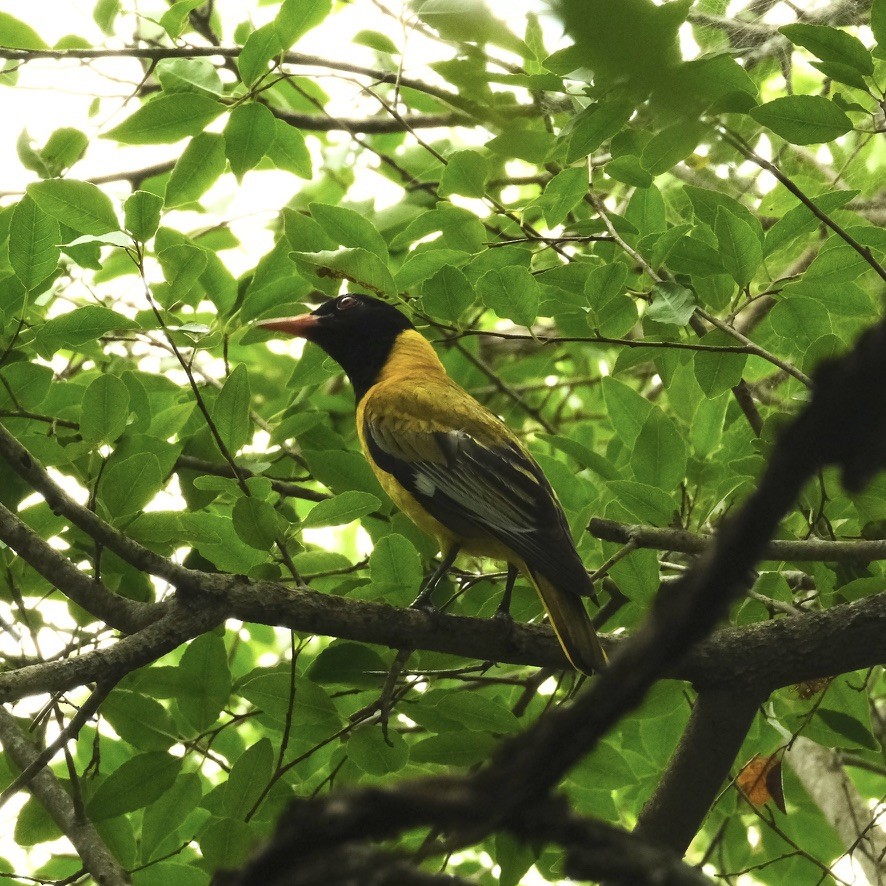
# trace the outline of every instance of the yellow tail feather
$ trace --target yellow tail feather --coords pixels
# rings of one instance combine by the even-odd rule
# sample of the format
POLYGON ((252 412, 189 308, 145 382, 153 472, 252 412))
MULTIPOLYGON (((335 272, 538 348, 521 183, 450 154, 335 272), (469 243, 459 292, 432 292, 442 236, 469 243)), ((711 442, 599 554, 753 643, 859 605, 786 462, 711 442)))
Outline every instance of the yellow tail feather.
POLYGON ((526 573, 534 585, 548 615, 550 622, 567 657, 576 669, 589 675, 599 671, 607 664, 607 657, 592 625, 581 597, 577 594, 559 589, 543 576, 527 569, 526 573))

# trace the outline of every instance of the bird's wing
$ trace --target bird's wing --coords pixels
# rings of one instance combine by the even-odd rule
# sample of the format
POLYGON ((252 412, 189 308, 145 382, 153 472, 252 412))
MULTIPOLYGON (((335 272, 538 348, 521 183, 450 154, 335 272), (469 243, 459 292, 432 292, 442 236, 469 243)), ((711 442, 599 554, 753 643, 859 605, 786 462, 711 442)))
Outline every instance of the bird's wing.
POLYGON ((442 429, 441 421, 430 422, 367 407, 363 414, 363 436, 370 455, 380 468, 390 474, 439 522, 465 539, 491 536, 531 567, 565 588, 580 594, 588 593, 589 582, 572 543, 564 513, 539 466, 502 426, 502 435, 457 429, 442 429))

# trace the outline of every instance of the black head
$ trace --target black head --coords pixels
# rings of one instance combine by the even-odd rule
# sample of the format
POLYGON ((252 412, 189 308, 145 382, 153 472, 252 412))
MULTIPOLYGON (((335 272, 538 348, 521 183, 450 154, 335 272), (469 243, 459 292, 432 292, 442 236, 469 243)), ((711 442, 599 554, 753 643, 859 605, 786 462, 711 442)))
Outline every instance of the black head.
POLYGON ((310 313, 291 318, 283 318, 261 321, 255 326, 304 338, 315 343, 340 364, 350 379, 358 401, 377 378, 390 353, 396 339, 403 331, 414 328, 413 324, 396 308, 378 299, 362 294, 348 294, 326 301, 310 313))

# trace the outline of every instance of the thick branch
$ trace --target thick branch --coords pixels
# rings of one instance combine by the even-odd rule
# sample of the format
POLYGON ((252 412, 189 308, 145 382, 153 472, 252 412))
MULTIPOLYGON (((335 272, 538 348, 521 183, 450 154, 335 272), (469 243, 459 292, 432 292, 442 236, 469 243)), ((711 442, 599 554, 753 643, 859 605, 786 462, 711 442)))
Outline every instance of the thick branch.
MULTIPOLYGON (((538 624, 501 625, 500 620, 436 614, 323 594, 307 588, 294 589, 267 582, 247 583, 234 576, 201 573, 194 605, 174 603, 160 621, 110 647, 65 660, 34 664, 0 675, 0 702, 46 692, 61 691, 101 679, 108 673, 124 673, 144 665, 228 618, 283 627, 297 631, 399 648, 420 648, 475 659, 564 670, 569 666, 550 627, 538 624)), ((698 690, 713 689, 766 693, 779 687, 868 667, 886 659, 886 597, 885 593, 829 609, 720 631, 697 646, 682 662, 666 671, 666 676, 690 681, 698 690)), ((630 641, 603 637, 604 645, 611 656, 630 641)))
MULTIPOLYGON (((761 559, 772 561, 815 561, 861 563, 886 559, 886 540, 870 540, 860 539, 831 541, 815 539, 799 540, 773 540, 769 542, 761 559)), ((680 529, 665 528, 636 524, 626 524, 603 518, 594 518, 589 522, 588 530, 592 535, 602 540, 622 544, 633 542, 637 547, 694 554, 701 554, 713 544, 714 536, 694 533, 680 529)))
MULTIPOLYGON (((72 799, 49 769, 42 768, 31 780, 30 789, 74 847, 89 872, 101 886, 124 886, 131 882, 127 873, 120 866, 88 818, 77 815, 72 799)), ((0 743, 7 754, 19 769, 24 770, 36 762, 40 752, 24 735, 14 717, 4 708, 0 706, 0 743)))
MULTIPOLYGON (((478 827, 485 829, 496 816, 493 801, 472 778, 439 778, 406 782, 386 791, 378 788, 336 792, 333 803, 327 798, 294 802, 278 821, 277 832, 270 846, 243 870, 223 881, 226 886, 269 882, 279 884, 292 881, 274 878, 306 859, 334 855, 354 841, 376 840, 424 827, 448 832, 447 848, 474 844, 478 827)), ((542 841, 562 845, 566 851, 566 868, 571 877, 586 879, 606 877, 615 882, 637 886, 702 886, 711 882, 698 871, 682 863, 674 855, 650 845, 615 826, 573 815, 561 800, 553 799, 516 810, 500 827, 523 840, 542 841)))
POLYGON ((843 768, 836 751, 822 746, 801 735, 793 739, 785 753, 785 759, 838 835, 848 853, 861 867, 870 883, 883 883, 886 879, 886 838, 878 822, 879 817, 876 810, 871 810, 843 768))
POLYGON ((766 697, 757 693, 745 694, 714 690, 700 693, 680 742, 660 782, 640 813, 635 832, 649 842, 665 847, 682 856, 701 825, 723 784, 752 723, 760 703, 766 697))
POLYGON ((139 570, 164 578, 180 588, 190 586, 194 577, 199 575, 146 548, 105 522, 92 511, 78 503, 62 491, 45 470, 4 426, 0 423, 0 455, 18 475, 43 496, 55 513, 67 518, 76 526, 139 570))
POLYGON ((75 603, 110 626, 129 633, 136 631, 157 619, 166 610, 163 604, 146 604, 115 595, 101 582, 81 571, 69 560, 53 548, 40 536, 0 504, 0 539, 50 583, 75 603))
POLYGON ((125 637, 109 647, 89 652, 77 657, 30 665, 0 675, 0 701, 11 701, 37 694, 62 691, 97 681, 112 682, 140 667, 148 664, 187 641, 215 627, 224 620, 224 613, 217 604, 207 600, 201 602, 200 607, 191 607, 176 603, 170 606, 165 616, 137 633, 125 637))

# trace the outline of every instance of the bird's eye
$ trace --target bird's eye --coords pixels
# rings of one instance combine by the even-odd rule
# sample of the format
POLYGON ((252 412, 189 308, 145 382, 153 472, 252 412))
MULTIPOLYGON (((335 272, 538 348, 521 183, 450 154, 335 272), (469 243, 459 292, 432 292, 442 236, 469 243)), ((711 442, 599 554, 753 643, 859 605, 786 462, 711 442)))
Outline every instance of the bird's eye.
POLYGON ((336 305, 337 310, 347 310, 356 307, 359 303, 358 299, 351 295, 344 295, 339 298, 336 305))

